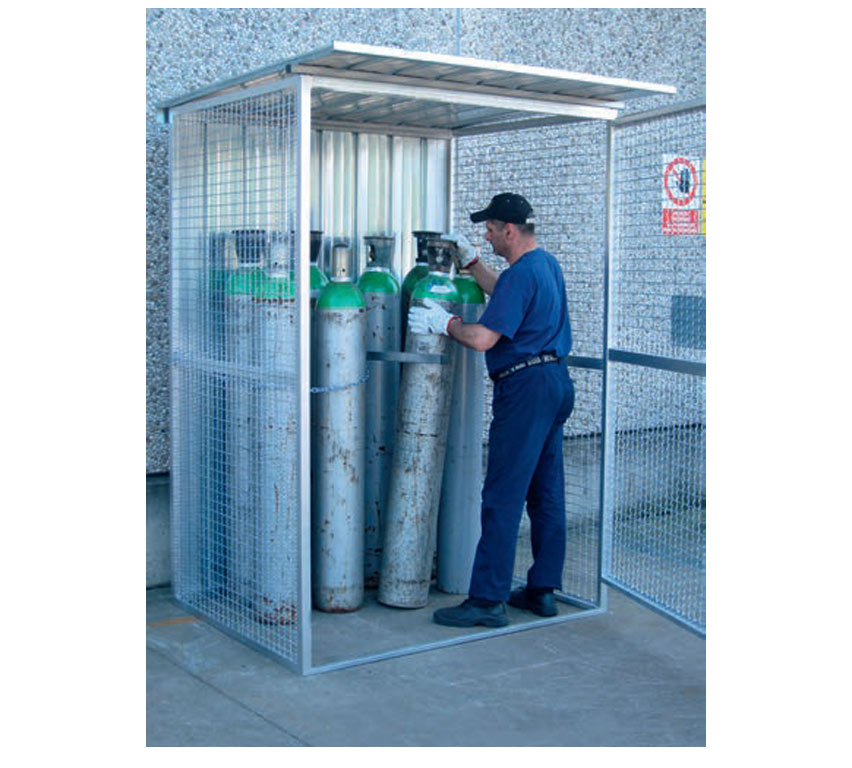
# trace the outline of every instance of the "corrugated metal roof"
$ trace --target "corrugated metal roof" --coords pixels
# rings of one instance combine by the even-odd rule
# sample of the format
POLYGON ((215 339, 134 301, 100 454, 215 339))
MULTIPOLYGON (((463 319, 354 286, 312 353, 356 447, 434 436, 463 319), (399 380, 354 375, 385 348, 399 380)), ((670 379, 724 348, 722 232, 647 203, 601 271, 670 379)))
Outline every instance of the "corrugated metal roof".
POLYGON ((674 94, 676 89, 672 86, 605 77, 548 68, 528 66, 449 55, 415 52, 397 49, 340 42, 334 42, 331 46, 294 58, 289 62, 291 69, 308 66, 325 70, 329 76, 346 72, 364 74, 367 80, 371 76, 403 78, 440 84, 450 89, 455 85, 508 89, 522 95, 536 96, 546 94, 578 99, 590 99, 614 102, 660 93, 674 94))
POLYGON ((346 126, 367 125, 404 129, 469 133, 497 129, 504 123, 613 119, 626 100, 654 94, 674 94, 677 90, 671 86, 537 67, 334 41, 328 46, 164 102, 159 108, 165 112, 176 107, 260 85, 295 73, 312 76, 312 121, 342 123, 346 126))

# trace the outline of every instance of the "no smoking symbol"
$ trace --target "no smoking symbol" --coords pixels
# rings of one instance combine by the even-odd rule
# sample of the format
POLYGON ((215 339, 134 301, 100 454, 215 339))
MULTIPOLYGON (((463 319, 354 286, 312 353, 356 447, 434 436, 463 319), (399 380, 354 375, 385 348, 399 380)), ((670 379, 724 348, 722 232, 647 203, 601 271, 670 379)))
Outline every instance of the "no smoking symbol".
POLYGON ((664 176, 664 185, 667 196, 676 206, 688 206, 695 198, 698 185, 697 180, 697 174, 694 166, 686 157, 677 157, 667 164, 664 176))

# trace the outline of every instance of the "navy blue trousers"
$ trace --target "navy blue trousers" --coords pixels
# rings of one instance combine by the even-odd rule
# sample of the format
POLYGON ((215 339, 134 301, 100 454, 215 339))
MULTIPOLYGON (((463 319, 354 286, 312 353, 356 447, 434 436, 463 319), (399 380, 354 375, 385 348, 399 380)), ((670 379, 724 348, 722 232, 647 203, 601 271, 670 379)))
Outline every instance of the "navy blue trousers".
POLYGON ((561 589, 565 554, 565 512, 563 450, 563 424, 573 411, 575 387, 563 363, 548 363, 526 368, 495 383, 493 401, 493 419, 490 427, 487 471, 482 493, 481 522, 482 529, 475 556, 469 591, 469 597, 506 602, 511 591, 518 531, 525 501, 530 522, 533 563, 527 574, 527 587, 561 589))

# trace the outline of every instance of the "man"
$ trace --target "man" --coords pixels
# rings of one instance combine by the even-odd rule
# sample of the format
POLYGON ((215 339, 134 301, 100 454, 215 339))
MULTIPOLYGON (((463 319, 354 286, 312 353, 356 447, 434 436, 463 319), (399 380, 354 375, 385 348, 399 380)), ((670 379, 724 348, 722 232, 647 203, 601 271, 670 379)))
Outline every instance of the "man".
POLYGON ((474 560, 468 598, 458 606, 436 610, 433 618, 437 623, 452 626, 503 626, 509 623, 504 602, 546 617, 558 614, 552 590, 560 589, 565 553, 564 471, 562 455, 563 425, 574 408, 574 388, 563 359, 571 350, 572 338, 562 273, 556 258, 536 245, 533 209, 521 195, 506 193, 495 196, 484 210, 471 214, 471 222, 486 222, 485 238, 510 267, 500 273, 490 269, 478 259, 478 253, 462 235, 443 235, 457 244, 459 266, 468 269, 490 300, 478 323, 464 323, 433 301, 409 311, 409 329, 419 333, 444 333, 465 346, 485 353, 487 372, 494 382, 492 423, 490 427, 487 471, 482 493, 481 534, 474 560), (527 586, 511 591, 518 531, 525 501, 530 521, 533 564, 527 573, 527 586))

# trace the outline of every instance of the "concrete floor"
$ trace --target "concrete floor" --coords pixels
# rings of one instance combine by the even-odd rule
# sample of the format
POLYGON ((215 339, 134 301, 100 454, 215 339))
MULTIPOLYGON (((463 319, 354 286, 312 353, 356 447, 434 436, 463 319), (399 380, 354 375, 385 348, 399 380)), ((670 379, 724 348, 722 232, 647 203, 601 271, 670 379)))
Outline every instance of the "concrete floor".
POLYGON ((172 600, 168 587, 147 592, 147 746, 705 746, 705 641, 614 591, 609 592, 607 613, 369 664, 303 677, 191 616, 172 600))

